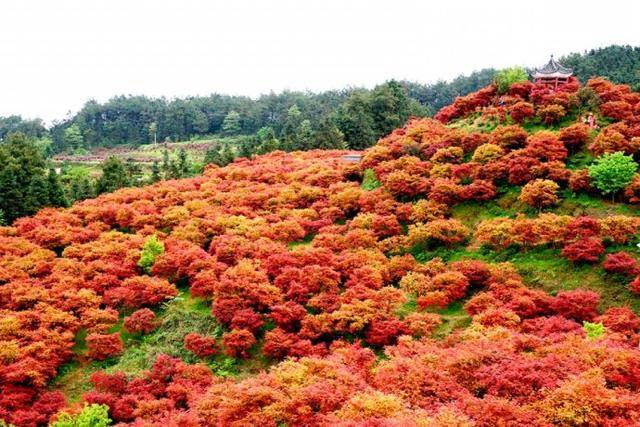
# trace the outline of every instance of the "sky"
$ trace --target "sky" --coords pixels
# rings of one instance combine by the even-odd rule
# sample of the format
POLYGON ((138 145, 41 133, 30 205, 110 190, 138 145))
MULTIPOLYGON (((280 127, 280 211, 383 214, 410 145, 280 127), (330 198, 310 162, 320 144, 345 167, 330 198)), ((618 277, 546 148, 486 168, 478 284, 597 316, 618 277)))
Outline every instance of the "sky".
POLYGON ((538 66, 548 61, 550 54, 560 55, 615 44, 640 45, 640 32, 637 27, 640 2, 613 0, 592 5, 588 2, 551 1, 367 0, 208 0, 1 0, 0 5, 0 116, 19 114, 27 118, 62 119, 79 110, 90 98, 103 102, 116 95, 138 95, 174 97, 220 93, 256 97, 263 93, 288 89, 319 91, 354 86, 372 87, 391 78, 430 83, 489 67, 499 68, 513 65, 538 66))

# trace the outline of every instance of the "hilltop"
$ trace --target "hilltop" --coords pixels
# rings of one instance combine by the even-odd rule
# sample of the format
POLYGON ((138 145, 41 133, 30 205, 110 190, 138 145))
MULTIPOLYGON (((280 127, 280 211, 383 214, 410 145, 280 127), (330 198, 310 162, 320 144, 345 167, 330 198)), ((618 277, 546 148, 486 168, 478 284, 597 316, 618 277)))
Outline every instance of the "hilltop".
POLYGON ((0 419, 18 426, 44 425, 52 419, 61 426, 78 416, 127 425, 410 425, 463 426, 524 425, 632 425, 640 412, 639 281, 638 249, 640 181, 635 161, 640 149, 640 93, 597 77, 582 85, 574 78, 557 90, 525 81, 510 81, 502 91, 496 83, 454 101, 431 118, 415 118, 378 141, 356 164, 343 161, 344 150, 273 153, 237 160, 225 167, 208 166, 202 176, 117 191, 61 209, 47 208, 0 231, 0 419), (591 126, 582 120, 593 113, 591 126))

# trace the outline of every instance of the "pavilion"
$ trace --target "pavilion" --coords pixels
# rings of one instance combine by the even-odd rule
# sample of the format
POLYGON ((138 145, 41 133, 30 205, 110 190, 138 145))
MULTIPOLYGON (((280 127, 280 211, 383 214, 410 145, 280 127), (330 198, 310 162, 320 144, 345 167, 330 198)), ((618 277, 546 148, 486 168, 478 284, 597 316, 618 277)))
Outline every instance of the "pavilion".
POLYGON ((551 55, 551 59, 546 65, 539 69, 535 69, 532 75, 535 83, 542 83, 555 89, 559 86, 568 82, 569 78, 573 75, 573 70, 563 66, 553 59, 553 55, 551 55))

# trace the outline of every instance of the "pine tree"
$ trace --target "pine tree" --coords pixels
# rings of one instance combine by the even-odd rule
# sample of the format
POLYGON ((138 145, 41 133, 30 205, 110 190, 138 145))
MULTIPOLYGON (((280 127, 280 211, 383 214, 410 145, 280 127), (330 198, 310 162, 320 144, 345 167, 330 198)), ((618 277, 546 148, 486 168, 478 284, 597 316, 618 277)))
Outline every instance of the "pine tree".
POLYGON ((65 191, 59 179, 57 172, 52 168, 50 168, 47 178, 48 196, 48 203, 53 206, 60 207, 65 207, 69 205, 68 201, 66 197, 65 191))
POLYGON ((187 177, 191 175, 192 170, 192 166, 188 158, 185 150, 182 147, 179 151, 178 168, 180 177, 187 177))
POLYGON ((333 149, 346 149, 347 147, 343 134, 329 117, 325 117, 321 122, 318 128, 314 135, 313 148, 326 150, 333 149))
POLYGON ((210 164, 214 164, 219 166, 223 166, 223 160, 220 153, 220 148, 218 144, 215 144, 208 148, 205 154, 204 163, 205 165, 210 164))
POLYGON ((225 144, 225 145, 221 153, 221 158, 223 163, 223 167, 233 162, 235 155, 234 151, 230 144, 225 144))
POLYGON ((31 180, 24 194, 24 207, 23 205, 24 214, 29 215, 35 214, 37 212, 43 207, 51 204, 49 190, 49 184, 47 179, 42 175, 34 175, 31 180))
POLYGON ((301 123, 298 129, 297 135, 298 145, 296 149, 301 150, 309 150, 313 148, 313 131, 311 126, 311 122, 307 119, 304 119, 301 123))
POLYGON ((165 143, 165 146, 163 152, 163 159, 162 168, 163 177, 165 180, 171 178, 171 168, 169 156, 169 152, 167 147, 165 143))
POLYGON ((151 168, 151 183, 153 183, 157 182, 161 180, 160 171, 158 161, 154 161, 151 168))
POLYGON ((0 170, 0 210, 3 211, 5 220, 10 223, 15 219, 25 214, 23 207, 23 195, 17 182, 16 175, 12 167, 6 167, 0 170))
POLYGON ((102 175, 98 180, 96 184, 97 193, 100 194, 108 192, 112 192, 120 188, 126 187, 131 185, 130 178, 125 164, 118 158, 114 156, 111 156, 104 161, 102 165, 102 175))
POLYGON ((222 126, 222 131, 224 135, 230 136, 239 134, 241 131, 241 124, 240 126, 241 117, 239 113, 233 110, 231 110, 226 116, 223 121, 222 126))
POLYGON ((290 107, 287 113, 287 118, 283 129, 281 148, 286 151, 291 151, 299 149, 299 142, 298 138, 300 126, 302 122, 302 116, 298 106, 294 104, 294 105, 290 107))

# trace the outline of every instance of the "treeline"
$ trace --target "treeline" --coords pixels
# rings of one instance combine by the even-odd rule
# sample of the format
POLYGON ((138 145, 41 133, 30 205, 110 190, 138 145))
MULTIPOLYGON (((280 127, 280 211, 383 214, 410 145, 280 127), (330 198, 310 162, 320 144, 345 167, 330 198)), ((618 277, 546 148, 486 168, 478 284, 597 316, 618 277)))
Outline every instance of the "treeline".
MULTIPOLYGON (((154 142, 185 140, 212 135, 259 135, 258 145, 267 141, 267 146, 276 138, 284 149, 325 148, 328 137, 332 139, 331 147, 344 145, 350 148, 359 149, 372 145, 380 136, 403 123, 409 115, 423 116, 432 114, 453 101, 456 96, 467 94, 489 84, 497 71, 491 68, 460 76, 450 82, 440 82, 425 85, 413 82, 386 82, 370 90, 357 88, 317 93, 288 91, 263 95, 254 100, 248 97, 215 94, 205 97, 192 97, 181 99, 150 98, 143 96, 118 96, 104 103, 89 101, 77 114, 46 129, 40 120, 23 120, 18 116, 0 118, 0 140, 12 131, 20 131, 34 138, 47 138, 51 152, 76 152, 98 147, 111 147, 123 144, 134 146, 154 142)), ((598 74, 618 83, 626 83, 640 89, 640 48, 614 45, 581 53, 575 53, 560 58, 560 62, 573 68, 577 77, 583 82, 598 74)))

